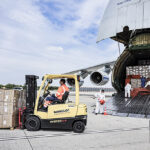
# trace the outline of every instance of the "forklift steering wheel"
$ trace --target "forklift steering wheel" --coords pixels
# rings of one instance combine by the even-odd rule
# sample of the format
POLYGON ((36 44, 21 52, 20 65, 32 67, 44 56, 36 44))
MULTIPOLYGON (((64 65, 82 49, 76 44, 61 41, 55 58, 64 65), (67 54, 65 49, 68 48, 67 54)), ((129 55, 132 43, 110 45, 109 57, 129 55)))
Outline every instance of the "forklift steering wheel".
POLYGON ((42 104, 43 106, 44 100, 50 93, 51 92, 47 90, 47 92, 42 96, 40 96, 38 105, 38 109, 42 104))
POLYGON ((47 90, 47 91, 43 96, 43 98, 46 98, 50 93, 51 92, 47 90))

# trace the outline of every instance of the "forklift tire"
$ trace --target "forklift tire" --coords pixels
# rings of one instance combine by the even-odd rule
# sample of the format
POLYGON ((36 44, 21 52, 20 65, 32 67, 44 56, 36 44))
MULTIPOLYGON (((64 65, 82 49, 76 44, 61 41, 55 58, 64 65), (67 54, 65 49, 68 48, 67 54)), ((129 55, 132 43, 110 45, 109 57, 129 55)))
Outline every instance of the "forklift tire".
POLYGON ((29 116, 31 117, 28 117, 25 123, 25 127, 26 127, 28 131, 38 131, 40 128, 40 121, 37 117, 33 116, 29 116))
POLYGON ((84 132, 85 126, 85 124, 81 121, 76 121, 73 125, 73 131, 76 133, 80 133, 84 132))

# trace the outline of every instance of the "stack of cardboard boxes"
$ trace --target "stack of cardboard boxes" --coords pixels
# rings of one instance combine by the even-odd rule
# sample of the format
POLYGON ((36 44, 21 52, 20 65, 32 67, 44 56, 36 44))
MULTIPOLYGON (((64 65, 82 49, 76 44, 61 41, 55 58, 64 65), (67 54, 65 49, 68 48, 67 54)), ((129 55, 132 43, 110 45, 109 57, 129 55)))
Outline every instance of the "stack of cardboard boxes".
POLYGON ((21 100, 22 102, 21 97, 21 92, 16 90, 8 90, 0 89, 0 128, 13 128, 18 126, 18 117, 19 107, 22 107, 21 100))
POLYGON ((132 75, 138 75, 142 76, 146 78, 149 78, 150 76, 150 65, 145 65, 147 66, 130 66, 126 68, 126 74, 127 76, 132 75))
POLYGON ((141 86, 141 79, 131 79, 131 87, 134 88, 140 88, 141 86))
MULTIPOLYGON (((126 74, 127 78, 130 78, 131 80, 131 84, 132 88, 140 88, 141 86, 141 78, 142 76, 146 78, 146 79, 150 78, 150 65, 144 65, 142 66, 130 66, 126 67, 126 74)), ((141 61, 140 63, 142 63, 141 61)))

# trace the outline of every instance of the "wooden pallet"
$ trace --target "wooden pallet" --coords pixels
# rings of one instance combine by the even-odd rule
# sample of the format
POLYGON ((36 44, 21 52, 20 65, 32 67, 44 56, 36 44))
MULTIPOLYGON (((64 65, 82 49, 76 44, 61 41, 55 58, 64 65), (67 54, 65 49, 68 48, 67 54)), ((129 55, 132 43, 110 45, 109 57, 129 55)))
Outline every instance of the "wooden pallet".
POLYGON ((0 128, 0 130, 14 130, 16 128, 14 127, 10 127, 6 128, 0 128))

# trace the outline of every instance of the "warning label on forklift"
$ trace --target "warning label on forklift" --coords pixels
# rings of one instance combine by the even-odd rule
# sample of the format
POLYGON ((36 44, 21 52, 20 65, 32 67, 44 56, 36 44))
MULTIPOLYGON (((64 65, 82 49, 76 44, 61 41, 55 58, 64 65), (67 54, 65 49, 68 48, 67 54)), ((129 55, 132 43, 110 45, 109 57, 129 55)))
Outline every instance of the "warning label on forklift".
POLYGON ((54 111, 55 115, 57 113, 62 113, 69 112, 69 109, 64 109, 66 110, 62 110, 54 111))

